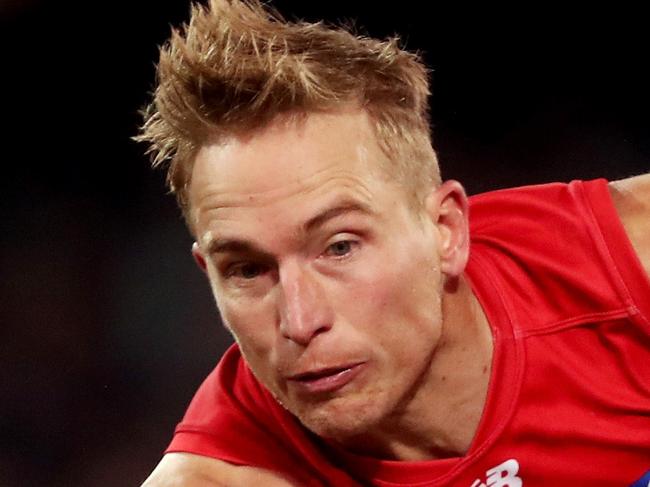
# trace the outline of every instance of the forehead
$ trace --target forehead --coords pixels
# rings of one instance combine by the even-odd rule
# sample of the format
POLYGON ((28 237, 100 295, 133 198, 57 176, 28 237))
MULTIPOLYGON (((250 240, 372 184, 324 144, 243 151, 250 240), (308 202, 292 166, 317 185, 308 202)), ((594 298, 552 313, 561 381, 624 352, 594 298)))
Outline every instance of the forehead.
POLYGON ((385 162, 386 158, 379 148, 368 117, 363 111, 323 113, 310 114, 304 117, 280 117, 266 127, 258 131, 240 136, 233 136, 218 144, 204 145, 198 152, 192 174, 192 182, 201 182, 211 167, 218 165, 222 175, 221 181, 227 186, 234 185, 246 187, 246 176, 253 176, 250 171, 288 174, 307 176, 312 172, 336 164, 351 167, 360 162, 370 162, 374 164, 385 162), (239 175, 244 179, 232 179, 239 175))
POLYGON ((234 209, 267 207, 285 202, 325 197, 339 191, 369 199, 378 186, 390 180, 384 172, 389 161, 378 145, 367 116, 362 111, 310 115, 299 121, 278 120, 262 131, 246 137, 233 137, 224 143, 204 146, 198 153, 193 170, 189 194, 193 220, 200 225, 208 216, 234 209))

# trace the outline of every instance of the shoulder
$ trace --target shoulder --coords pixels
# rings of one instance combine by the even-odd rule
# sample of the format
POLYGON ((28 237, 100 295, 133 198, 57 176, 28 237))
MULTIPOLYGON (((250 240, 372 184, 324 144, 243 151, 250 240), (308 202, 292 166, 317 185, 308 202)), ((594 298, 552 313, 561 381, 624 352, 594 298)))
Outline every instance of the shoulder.
POLYGON ((616 210, 632 244, 647 274, 650 275, 650 173, 620 180, 609 183, 609 188, 616 210))
MULTIPOLYGON (((579 323, 595 314, 624 313, 629 308, 631 291, 639 308, 645 309, 647 283, 639 260, 648 261, 639 238, 628 237, 620 220, 631 221, 627 214, 647 214, 647 210, 630 209, 620 210, 624 214, 620 219, 610 194, 610 185, 603 179, 585 182, 555 183, 502 190, 476 196, 470 210, 471 231, 475 266, 474 274, 489 273, 491 281, 486 286, 499 286, 499 294, 509 307, 514 320, 529 333, 561 323, 579 323), (628 241, 637 240, 636 249, 628 241), (634 252, 642 258, 636 259, 634 252)), ((646 189, 634 183, 635 190, 625 190, 633 195, 646 189)), ((639 233, 648 233, 639 226, 639 233)))
POLYGON ((167 453, 141 487, 217 487, 237 485, 262 485, 272 487, 294 487, 299 485, 283 475, 268 470, 245 466, 238 466, 217 459, 186 453, 167 453))

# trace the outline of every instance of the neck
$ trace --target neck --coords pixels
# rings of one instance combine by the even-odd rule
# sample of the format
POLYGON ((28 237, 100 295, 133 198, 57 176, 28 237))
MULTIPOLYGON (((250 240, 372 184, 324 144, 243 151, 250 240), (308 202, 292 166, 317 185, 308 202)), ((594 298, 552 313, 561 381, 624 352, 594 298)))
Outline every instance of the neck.
POLYGON ((441 337, 428 369, 422 378, 417 390, 404 406, 380 429, 345 446, 353 451, 381 458, 412 461, 461 456, 467 452, 478 428, 486 398, 491 369, 493 345, 491 331, 485 314, 464 277, 447 284, 443 292, 442 309, 443 320, 441 337))

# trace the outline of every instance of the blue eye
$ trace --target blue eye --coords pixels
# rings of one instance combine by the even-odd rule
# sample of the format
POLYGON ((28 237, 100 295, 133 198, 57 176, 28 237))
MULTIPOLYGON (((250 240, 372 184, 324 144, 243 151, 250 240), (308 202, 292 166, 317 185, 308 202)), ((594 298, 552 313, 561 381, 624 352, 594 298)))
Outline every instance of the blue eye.
POLYGON ((247 262, 233 265, 232 267, 228 269, 227 276, 230 277, 236 277, 249 280, 257 277, 262 274, 264 270, 263 266, 257 263, 247 262))
POLYGON ((334 243, 328 246, 327 251, 328 254, 338 257, 344 256, 351 252, 352 248, 353 242, 348 240, 342 240, 334 243))

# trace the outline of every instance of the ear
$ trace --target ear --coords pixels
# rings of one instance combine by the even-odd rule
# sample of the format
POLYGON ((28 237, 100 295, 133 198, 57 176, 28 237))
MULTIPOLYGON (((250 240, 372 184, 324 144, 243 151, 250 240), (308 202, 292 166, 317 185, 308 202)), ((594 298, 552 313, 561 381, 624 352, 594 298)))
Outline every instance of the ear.
POLYGON ((194 242, 192 246, 192 255, 195 261, 198 266, 202 271, 207 272, 207 266, 205 257, 202 252, 197 242, 194 242))
POLYGON ((448 277, 458 277, 464 272, 469 256, 469 230, 468 215, 469 209, 468 200, 464 189, 460 183, 454 180, 448 180, 430 193, 426 200, 426 210, 438 230, 439 237, 438 248, 440 260, 441 272, 448 277))

